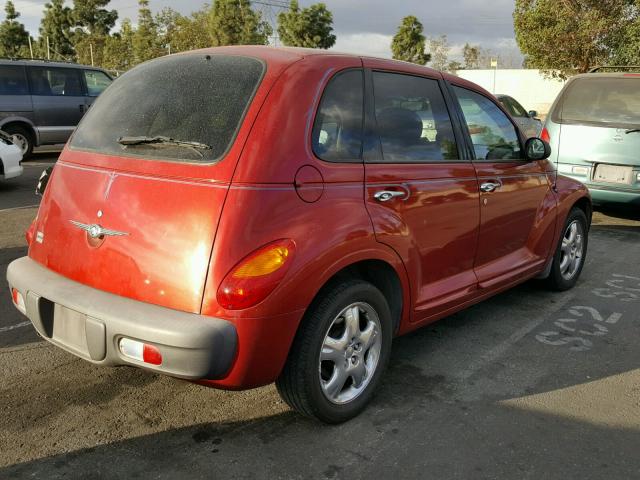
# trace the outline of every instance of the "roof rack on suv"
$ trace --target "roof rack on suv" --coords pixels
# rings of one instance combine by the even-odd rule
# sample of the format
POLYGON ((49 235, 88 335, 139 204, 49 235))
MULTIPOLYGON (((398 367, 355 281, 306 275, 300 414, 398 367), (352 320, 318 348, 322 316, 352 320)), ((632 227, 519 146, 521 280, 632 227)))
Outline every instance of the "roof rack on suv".
POLYGON ((72 61, 66 60, 62 60, 41 58, 21 57, 0 57, 0 60, 19 61, 34 61, 54 63, 60 63, 75 64, 77 63, 72 61))
POLYGON ((636 65, 632 65, 630 66, 598 66, 591 69, 588 73, 596 73, 600 71, 607 70, 619 71, 622 70, 636 70, 640 71, 640 66, 636 65))

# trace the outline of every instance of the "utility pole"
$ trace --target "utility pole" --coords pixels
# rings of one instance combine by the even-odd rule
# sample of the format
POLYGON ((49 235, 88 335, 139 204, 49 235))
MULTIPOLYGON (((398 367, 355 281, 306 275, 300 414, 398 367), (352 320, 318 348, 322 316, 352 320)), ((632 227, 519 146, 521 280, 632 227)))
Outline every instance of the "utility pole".
POLYGON ((49 36, 47 36, 46 39, 47 55, 47 59, 50 60, 50 47, 49 36))
POLYGON ((31 57, 32 61, 34 58, 34 54, 32 44, 31 36, 29 34, 28 40, 30 52, 31 57))
POLYGON ((496 92, 496 81, 498 65, 498 59, 491 59, 491 66, 494 70, 493 81, 493 92, 492 92, 495 96, 496 92))
POLYGON ((94 59, 93 48, 92 43, 89 43, 90 50, 91 66, 94 66, 94 59))

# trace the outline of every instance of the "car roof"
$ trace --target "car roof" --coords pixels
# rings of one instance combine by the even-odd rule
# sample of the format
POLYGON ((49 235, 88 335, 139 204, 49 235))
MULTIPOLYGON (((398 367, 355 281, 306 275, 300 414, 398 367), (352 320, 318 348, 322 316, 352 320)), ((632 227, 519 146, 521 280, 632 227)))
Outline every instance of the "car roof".
POLYGON ((103 70, 102 68, 68 62, 56 61, 52 61, 44 59, 22 59, 0 58, 0 65, 16 65, 45 66, 51 66, 67 68, 76 68, 96 70, 103 70))
POLYGON ((569 79, 572 80, 582 78, 636 78, 640 79, 640 73, 636 72, 615 72, 597 73, 589 73, 579 74, 572 77, 569 79))

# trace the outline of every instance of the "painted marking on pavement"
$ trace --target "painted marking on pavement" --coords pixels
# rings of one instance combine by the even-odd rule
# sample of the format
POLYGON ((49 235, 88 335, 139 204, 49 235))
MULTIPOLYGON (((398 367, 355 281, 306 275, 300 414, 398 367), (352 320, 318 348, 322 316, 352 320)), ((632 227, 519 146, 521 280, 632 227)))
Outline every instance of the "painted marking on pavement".
POLYGON ((31 205, 16 207, 4 209, 0 209, 0 213, 13 211, 25 209, 34 208, 39 207, 39 204, 33 204, 35 205, 31 205))
POLYGON ((31 321, 27 321, 17 324, 13 325, 4 327, 0 327, 0 333, 1 333, 5 332, 24 327, 31 325, 31 321))

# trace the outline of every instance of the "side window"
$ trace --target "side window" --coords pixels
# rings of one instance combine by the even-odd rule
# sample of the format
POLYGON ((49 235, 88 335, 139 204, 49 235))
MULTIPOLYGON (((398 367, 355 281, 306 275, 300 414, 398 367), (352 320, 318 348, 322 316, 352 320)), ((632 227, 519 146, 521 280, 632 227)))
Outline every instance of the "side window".
POLYGON ((479 94, 466 89, 454 86, 455 91, 467 124, 475 152, 475 159, 482 160, 521 159, 521 149, 517 130, 508 118, 497 106, 493 101, 479 94))
POLYGON ((528 117, 527 113, 524 109, 515 99, 511 98, 507 99, 511 105, 511 112, 513 116, 518 117, 528 117))
POLYGON ((349 70, 335 76, 326 87, 315 119, 312 136, 312 147, 315 155, 324 160, 334 162, 360 161, 362 154, 363 108, 364 95, 362 70, 349 70))
POLYGON ((81 79, 79 70, 71 68, 39 67, 29 67, 29 74, 33 95, 50 96, 83 96, 81 79))
POLYGON ((96 97, 100 95, 113 81, 104 73, 99 71, 91 70, 83 70, 89 96, 96 97))
POLYGON ((28 95, 29 93, 24 66, 14 66, 4 65, 0 67, 0 95, 28 95))
POLYGON ((373 79, 377 131, 382 145, 383 163, 423 163, 458 159, 459 157, 451 122, 442 93, 437 81, 409 75, 380 72, 373 72, 373 79))

